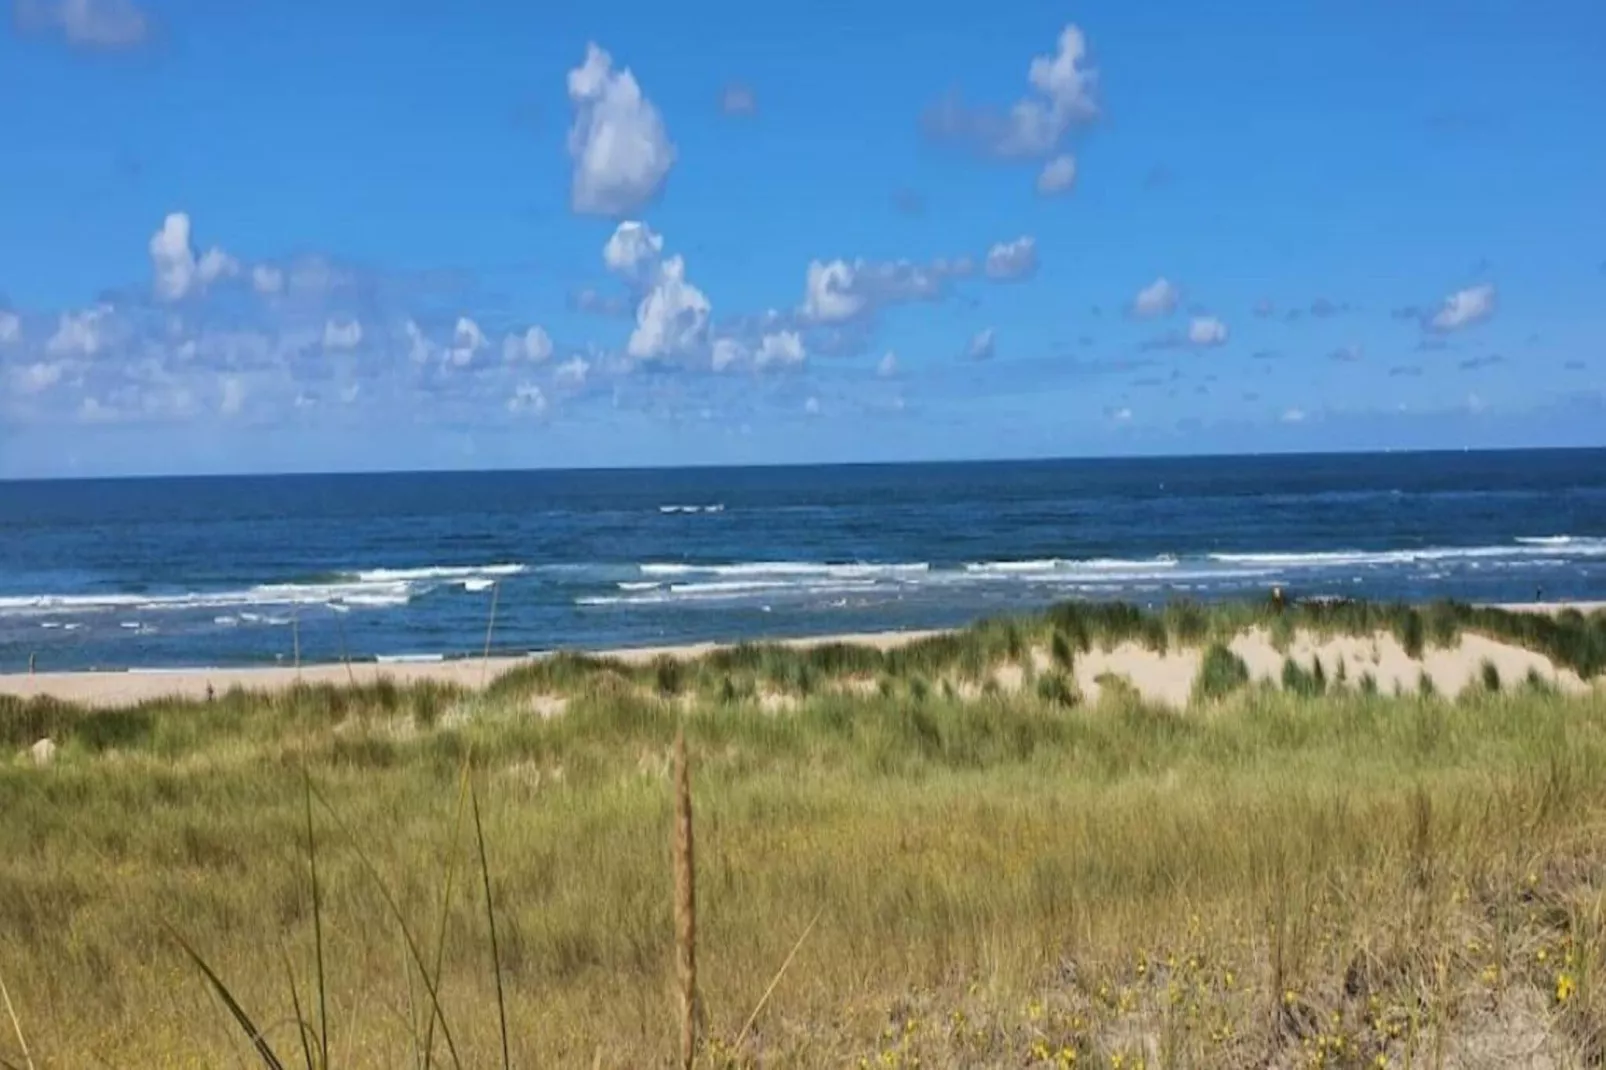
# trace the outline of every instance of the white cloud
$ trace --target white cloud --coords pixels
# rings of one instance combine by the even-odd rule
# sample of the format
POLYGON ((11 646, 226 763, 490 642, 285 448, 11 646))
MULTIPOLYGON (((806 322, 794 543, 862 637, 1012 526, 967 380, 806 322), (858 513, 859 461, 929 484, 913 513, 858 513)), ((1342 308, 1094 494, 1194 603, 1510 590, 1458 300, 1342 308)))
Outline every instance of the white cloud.
POLYGON ((927 265, 905 260, 877 262, 858 259, 850 263, 842 258, 826 262, 815 260, 808 265, 803 302, 798 311, 802 319, 819 324, 844 323, 888 305, 921 300, 936 300, 942 296, 949 279, 971 275, 975 266, 969 257, 959 257, 951 260, 940 258, 927 265))
POLYGON ((204 288, 220 278, 237 276, 241 267, 237 260, 217 247, 212 247, 197 262, 196 275, 199 285, 204 288))
POLYGON ((589 362, 578 356, 576 356, 561 364, 555 369, 554 378, 560 384, 577 387, 584 385, 591 367, 589 362))
POLYGON ((455 324, 452 345, 445 358, 455 366, 464 367, 471 363, 479 351, 486 347, 487 341, 481 329, 475 321, 467 317, 460 317, 455 324))
POLYGON ((729 338, 719 338, 713 342, 711 356, 711 368, 716 372, 723 371, 740 362, 746 355, 744 347, 737 340, 729 338))
POLYGON ((821 408, 819 401, 816 397, 810 396, 804 402, 804 413, 811 416, 816 416, 820 414, 821 408))
MULTIPOLYGON (((355 319, 336 320, 332 319, 326 322, 322 341, 325 349, 351 350, 360 345, 363 335, 362 325, 355 319)), ((409 326, 413 326, 409 320, 409 326)))
POLYGON ((877 364, 877 375, 882 378, 890 378, 896 375, 898 371, 898 361, 894 352, 888 351, 877 364))
POLYGON ((21 325, 20 316, 0 308, 0 345, 6 345, 16 343, 21 337, 21 325))
POLYGON ((1036 190, 1047 197, 1068 191, 1074 184, 1077 173, 1077 167, 1075 159, 1070 153, 1064 153, 1053 158, 1046 163, 1040 172, 1036 181, 1036 190))
POLYGON ((1282 422, 1291 424, 1304 422, 1306 418, 1306 413, 1301 409, 1296 407, 1287 409, 1280 418, 1282 422))
POLYGON ((1437 332, 1450 332, 1483 321, 1494 313, 1496 298, 1496 290, 1492 284, 1482 284, 1454 293, 1447 297, 1440 308, 1432 317, 1429 325, 1437 332))
POLYGON ((619 224, 604 247, 604 262, 611 271, 633 279, 648 275, 659 264, 665 240, 647 225, 636 221, 624 221, 619 224))
POLYGON ((251 279, 253 288, 260 294, 267 295, 273 295, 281 292, 284 285, 284 273, 279 269, 266 265, 258 265, 252 268, 251 279))
POLYGON ((105 341, 103 325, 111 310, 105 305, 78 314, 62 313, 59 318, 57 330, 46 343, 46 351, 52 355, 90 357, 99 352, 105 341))
POLYGON ((805 362, 806 354, 800 333, 788 330, 764 335, 755 357, 755 365, 760 368, 772 366, 797 366, 805 362))
POLYGON ((547 332, 539 326, 532 326, 521 335, 516 333, 510 334, 505 338, 503 346, 504 360, 510 363, 522 362, 542 363, 549 359, 553 352, 553 343, 547 332))
POLYGON ((241 410, 245 400, 246 392, 243 382, 237 377, 230 376, 223 379, 221 386, 221 396, 219 404, 219 413, 225 416, 237 415, 241 410))
POLYGON ((150 25, 146 15, 130 0, 16 0, 15 11, 17 22, 24 29, 58 29, 69 44, 78 47, 111 51, 138 47, 149 38, 150 25))
POLYGON ((154 288, 158 299, 166 301, 178 301, 194 291, 203 290, 218 279, 239 274, 239 262, 217 247, 211 248, 197 261, 191 245, 191 220, 186 212, 173 212, 166 216, 161 227, 150 239, 148 248, 154 274, 154 288))
POLYGON ((1229 334, 1227 326, 1219 319, 1213 316, 1194 317, 1189 323, 1187 338, 1190 344, 1197 346, 1218 346, 1226 342, 1229 334))
POLYGON ((520 384, 506 403, 509 412, 540 417, 548 411, 548 401, 539 386, 531 384, 520 384))
POLYGON ((854 292, 855 271, 846 261, 838 259, 827 263, 816 260, 808 265, 802 314, 814 322, 829 323, 842 322, 852 318, 865 308, 864 296, 854 292))
POLYGON ((734 117, 749 117, 757 113, 757 103, 755 94, 751 87, 738 83, 732 83, 722 90, 720 98, 720 109, 723 114, 734 117))
POLYGON ((927 115, 927 128, 937 136, 967 142, 985 154, 1007 159, 1052 157, 1072 125, 1093 119, 1099 111, 1092 95, 1097 74, 1083 65, 1087 55, 1086 39, 1078 27, 1069 24, 1061 31, 1054 54, 1034 57, 1027 73, 1032 92, 1001 113, 993 109, 974 109, 950 99, 927 115))
POLYGON ((187 214, 180 212, 167 214, 162 226, 149 241, 149 253, 155 275, 155 287, 158 297, 165 300, 178 300, 190 290, 195 270, 194 256, 190 246, 190 221, 187 214))
POLYGON ((644 96, 630 69, 614 70, 610 54, 589 43, 584 63, 568 73, 568 95, 576 113, 568 137, 568 151, 574 163, 570 201, 575 211, 588 214, 619 215, 639 208, 656 196, 674 163, 676 154, 658 109, 644 96))
MULTIPOLYGON (((403 326, 404 334, 409 344, 409 357, 412 362, 418 365, 428 364, 435 348, 415 321, 408 319, 403 326)), ((326 326, 326 339, 328 331, 326 326)))
POLYGON ((627 353, 634 358, 654 358, 687 352, 701 345, 705 338, 712 306, 705 295, 685 279, 684 261, 678 254, 664 261, 651 288, 637 308, 637 325, 627 342, 627 353))
POLYGON ((1133 414, 1131 408, 1123 407, 1110 412, 1110 419, 1115 422, 1120 423, 1131 422, 1133 414))
POLYGON ((19 391, 24 394, 38 393, 48 389, 61 380, 63 373, 62 366, 58 363, 36 362, 17 369, 17 383, 19 391))
POLYGON ((1139 291, 1132 303, 1132 313, 1141 318, 1155 318, 1170 314, 1176 307, 1180 296, 1178 288, 1164 277, 1158 277, 1150 284, 1139 291))
POLYGON ((991 359, 995 353, 995 340, 994 329, 989 327, 978 332, 970 339, 966 349, 966 356, 971 359, 979 361, 991 359))
POLYGON ((352 382, 341 388, 340 397, 343 404, 350 405, 355 403, 361 393, 361 384, 357 382, 352 382))
POLYGON ((1023 236, 1011 242, 994 244, 988 252, 984 265, 985 274, 994 280, 1005 281, 1025 279, 1035 274, 1038 268, 1038 259, 1034 239, 1029 236, 1023 236))

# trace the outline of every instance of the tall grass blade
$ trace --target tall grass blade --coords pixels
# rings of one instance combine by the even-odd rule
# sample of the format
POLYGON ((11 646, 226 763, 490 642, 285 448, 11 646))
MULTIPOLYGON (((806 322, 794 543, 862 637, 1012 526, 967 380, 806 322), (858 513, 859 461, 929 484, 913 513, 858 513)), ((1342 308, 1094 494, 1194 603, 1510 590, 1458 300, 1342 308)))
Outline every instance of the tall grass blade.
POLYGON ((679 1064, 683 1070, 691 1070, 695 1055, 696 1035, 696 933, 695 870, 689 760, 683 727, 677 735, 675 743, 675 817, 672 842, 675 898, 674 911, 680 1006, 680 1043, 679 1064))
POLYGON ((267 1042, 262 1032, 235 998, 227 986, 204 959, 172 925, 166 925, 171 935, 194 965, 199 969, 246 1035, 262 1064, 270 1070, 287 1070, 267 1042))
MULTIPOLYGON (((451 901, 454 889, 457 865, 457 846, 462 830, 470 781, 470 766, 465 758, 459 785, 459 793, 451 843, 452 847, 448 854, 446 871, 444 876, 439 929, 437 936, 433 966, 435 983, 438 989, 443 971, 444 954, 451 901)), ((426 1070, 433 1062, 435 1020, 432 1016, 426 1028, 425 1045, 425 1064, 426 1070)))
POLYGON ((324 1070, 315 1062, 312 1049, 312 1040, 309 1036, 309 1032, 313 1032, 303 1012, 299 990, 289 956, 288 950, 281 939, 279 946, 292 1001, 292 1007, 305 1064, 307 1070, 324 1070))
POLYGON ((738 1035, 733 1047, 739 1050, 741 1045, 747 1036, 809 935, 825 911, 822 906, 807 925, 771 981, 738 1035))
POLYGON ((316 979, 318 990, 319 1012, 318 1028, 320 1061, 318 1065, 319 1070, 329 1070, 327 991, 324 957, 324 942, 322 925, 321 894, 317 868, 312 809, 312 797, 310 775, 304 767, 305 809, 307 844, 311 883, 315 945, 316 979))
POLYGON ((343 820, 333 806, 317 789, 313 788, 313 795, 351 844, 364 868, 374 883, 391 915, 397 921, 410 959, 417 970, 430 1000, 431 1025, 438 1019, 443 1037, 454 1066, 461 1070, 462 1064, 440 998, 436 981, 430 974, 416 939, 397 901, 370 858, 353 829, 343 820))
POLYGON ((498 1017, 502 1050, 502 1063, 504 1070, 510 1070, 511 1065, 504 991, 494 905, 489 874, 487 855, 477 794, 471 782, 470 794, 486 907, 491 949, 496 986, 498 1017))
POLYGON ((28 1070, 34 1070, 34 1064, 22 1029, 7 987, 2 976, 0 976, 0 994, 3 998, 8 1016, 28 1070))

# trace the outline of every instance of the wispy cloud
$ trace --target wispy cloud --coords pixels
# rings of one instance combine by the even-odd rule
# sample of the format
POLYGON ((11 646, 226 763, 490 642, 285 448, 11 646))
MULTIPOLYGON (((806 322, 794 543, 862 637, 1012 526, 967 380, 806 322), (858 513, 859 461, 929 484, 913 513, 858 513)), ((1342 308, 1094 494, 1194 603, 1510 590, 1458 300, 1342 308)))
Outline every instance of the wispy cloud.
POLYGON ((145 45, 151 39, 151 22, 145 11, 130 0, 15 0, 14 11, 16 25, 25 32, 57 32, 71 46, 87 50, 108 51, 130 50, 145 45))

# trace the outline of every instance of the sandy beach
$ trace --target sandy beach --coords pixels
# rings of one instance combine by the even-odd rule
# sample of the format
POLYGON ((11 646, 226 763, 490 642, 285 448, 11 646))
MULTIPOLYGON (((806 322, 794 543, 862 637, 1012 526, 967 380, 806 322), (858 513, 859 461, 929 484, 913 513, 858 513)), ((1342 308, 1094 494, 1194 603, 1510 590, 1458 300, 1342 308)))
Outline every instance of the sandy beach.
MULTIPOLYGON (((113 707, 170 697, 199 699, 237 687, 254 691, 278 691, 298 684, 317 685, 371 684, 386 678, 402 686, 429 680, 472 689, 482 687, 507 671, 547 655, 536 653, 520 657, 463 658, 446 660, 357 661, 345 663, 261 667, 77 672, 0 673, 0 694, 26 698, 45 696, 95 707, 113 707)), ((851 634, 783 640, 784 645, 804 648, 835 643, 863 644, 886 650, 939 633, 930 631, 851 634)), ((702 643, 681 645, 593 652, 636 664, 661 657, 695 658, 717 650, 724 644, 702 643)))
MULTIPOLYGON (((44 696, 104 709, 164 698, 201 699, 236 687, 254 691, 278 691, 298 684, 317 685, 372 684, 386 678, 401 686, 429 680, 477 690, 511 669, 548 655, 536 652, 522 657, 463 658, 444 660, 401 660, 263 667, 0 674, 0 694, 28 698, 44 696)), ((1414 689, 1425 672, 1444 693, 1455 694, 1473 680, 1484 660, 1496 664, 1507 679, 1523 678, 1532 670, 1569 691, 1588 687, 1565 670, 1557 670, 1544 655, 1476 636, 1466 636, 1456 648, 1431 651, 1418 661, 1407 657, 1390 635, 1372 639, 1332 638, 1318 643, 1302 638, 1292 653, 1298 658, 1320 657, 1325 663, 1348 663, 1377 677, 1381 687, 1414 689)), ((1199 650, 1174 650, 1160 655, 1128 643, 1107 651, 1095 651, 1078 662, 1077 675, 1084 692, 1097 695, 1101 675, 1125 676, 1145 696, 1168 705, 1183 706, 1199 664, 1199 650)), ((783 645, 804 648, 836 643, 860 644, 889 649, 937 634, 934 630, 836 635, 782 640, 783 645)), ((1233 649, 1250 666, 1252 677, 1276 680, 1284 659, 1264 634, 1250 632, 1234 641, 1233 649)), ((591 652, 637 664, 665 656, 686 659, 701 657, 728 644, 703 643, 591 652)), ((1499 607, 1513 612, 1556 613, 1570 608, 1587 613, 1606 608, 1606 602, 1508 604, 1499 607)))

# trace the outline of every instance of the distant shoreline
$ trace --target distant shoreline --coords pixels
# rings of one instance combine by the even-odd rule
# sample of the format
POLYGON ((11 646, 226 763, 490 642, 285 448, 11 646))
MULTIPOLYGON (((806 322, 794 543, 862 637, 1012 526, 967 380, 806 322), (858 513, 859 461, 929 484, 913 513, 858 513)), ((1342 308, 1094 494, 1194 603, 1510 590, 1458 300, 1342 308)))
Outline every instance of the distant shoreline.
MULTIPOLYGON (((703 642, 675 645, 591 650, 534 652, 523 655, 437 657, 432 655, 294 666, 161 668, 0 674, 0 694, 23 698, 46 697, 96 707, 115 707, 166 698, 201 699, 236 688, 265 692, 281 691, 299 684, 319 686, 371 685, 387 679, 402 686, 429 681, 476 690, 510 670, 566 651, 640 664, 662 657, 689 660, 736 646, 740 642, 703 642)), ((941 629, 823 635, 773 640, 753 640, 804 649, 833 644, 863 645, 888 650, 952 631, 941 629)), ((1606 601, 1541 603, 1506 603, 1488 607, 1519 613, 1557 613, 1571 609, 1586 613, 1606 610, 1606 601)))

